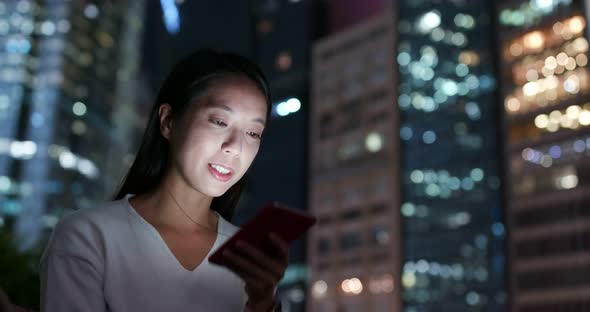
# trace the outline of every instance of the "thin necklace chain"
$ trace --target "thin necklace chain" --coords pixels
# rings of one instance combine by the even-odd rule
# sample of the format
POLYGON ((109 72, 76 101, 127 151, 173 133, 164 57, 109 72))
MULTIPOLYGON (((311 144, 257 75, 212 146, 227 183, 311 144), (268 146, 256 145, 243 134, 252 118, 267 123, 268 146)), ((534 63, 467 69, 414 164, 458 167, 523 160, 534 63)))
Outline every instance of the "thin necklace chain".
MULTIPOLYGON (((200 223, 196 221, 192 218, 190 216, 182 207, 175 198, 170 191, 166 188, 167 193, 168 193, 175 203, 180 210, 190 221, 199 226, 205 228, 205 229, 214 233, 220 234, 225 236, 229 236, 211 228, 200 223)), ((219 224, 219 219, 218 222, 219 224)))

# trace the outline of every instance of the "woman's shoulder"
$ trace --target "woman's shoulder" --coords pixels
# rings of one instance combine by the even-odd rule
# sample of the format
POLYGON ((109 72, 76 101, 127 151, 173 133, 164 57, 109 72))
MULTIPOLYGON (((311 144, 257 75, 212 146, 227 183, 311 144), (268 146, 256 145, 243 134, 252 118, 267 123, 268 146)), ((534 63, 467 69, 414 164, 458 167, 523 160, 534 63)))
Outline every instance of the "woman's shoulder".
POLYGON ((73 211, 64 215, 56 225, 52 232, 50 240, 47 247, 53 251, 69 253, 72 252, 76 253, 76 250, 83 250, 90 246, 103 245, 105 237, 109 231, 116 231, 117 224, 122 224, 126 223, 125 216, 126 211, 122 200, 100 202, 91 208, 85 208, 73 211))
POLYGON ((62 217, 56 226, 56 229, 61 228, 75 227, 92 225, 99 226, 107 226, 114 222, 120 221, 126 217, 124 203, 125 199, 119 199, 121 200, 107 201, 100 202, 91 207, 79 209, 68 213, 62 217))

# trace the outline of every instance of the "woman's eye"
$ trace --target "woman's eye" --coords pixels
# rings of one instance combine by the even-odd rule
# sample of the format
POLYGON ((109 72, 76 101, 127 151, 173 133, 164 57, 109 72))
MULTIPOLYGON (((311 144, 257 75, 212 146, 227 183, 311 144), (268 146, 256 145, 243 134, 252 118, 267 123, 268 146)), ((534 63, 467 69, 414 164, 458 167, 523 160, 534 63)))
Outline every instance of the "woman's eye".
POLYGON ((218 126, 223 127, 227 126, 227 124, 221 120, 217 119, 211 119, 210 122, 218 126))
POLYGON ((255 132, 248 132, 247 134, 253 138, 260 140, 261 139, 261 135, 255 132))

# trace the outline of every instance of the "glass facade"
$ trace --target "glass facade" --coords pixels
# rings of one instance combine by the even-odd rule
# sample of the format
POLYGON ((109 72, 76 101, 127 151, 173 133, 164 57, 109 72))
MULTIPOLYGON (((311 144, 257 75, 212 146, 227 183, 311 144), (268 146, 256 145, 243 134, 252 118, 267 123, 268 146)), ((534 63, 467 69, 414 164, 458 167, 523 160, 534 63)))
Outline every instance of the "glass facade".
POLYGON ((444 311, 504 311, 507 300, 504 282, 505 278, 504 228, 499 166, 498 116, 497 112, 493 23, 490 3, 460 1, 403 1, 399 3, 398 39, 397 60, 399 71, 399 96, 401 149, 402 157, 402 238, 403 244, 402 297, 405 312, 444 311))
POLYGON ((498 7, 502 65, 502 96, 506 133, 508 214, 510 238, 511 264, 510 284, 512 289, 512 311, 588 311, 590 304, 588 288, 590 281, 586 272, 590 263, 590 220, 588 212, 590 172, 588 164, 590 141, 590 91, 588 61, 587 19, 585 12, 587 1, 563 0, 546 1, 501 1, 498 7))
MULTIPOLYGON (((19 246, 24 249, 37 245, 62 215, 69 210, 89 207, 97 201, 106 199, 113 190, 108 188, 111 167, 108 162, 108 154, 116 145, 132 145, 117 126, 122 124, 116 120, 121 118, 121 105, 134 105, 132 96, 121 99, 121 88, 135 73, 134 64, 120 64, 122 51, 131 52, 126 44, 118 45, 119 41, 128 40, 129 28, 139 33, 142 23, 142 1, 131 1, 96 3, 89 1, 67 2, 21 1, 0 2, 0 45, 6 48, 1 50, 0 82, 0 218, 16 231, 19 246)), ((131 44, 140 45, 136 40, 131 44)))

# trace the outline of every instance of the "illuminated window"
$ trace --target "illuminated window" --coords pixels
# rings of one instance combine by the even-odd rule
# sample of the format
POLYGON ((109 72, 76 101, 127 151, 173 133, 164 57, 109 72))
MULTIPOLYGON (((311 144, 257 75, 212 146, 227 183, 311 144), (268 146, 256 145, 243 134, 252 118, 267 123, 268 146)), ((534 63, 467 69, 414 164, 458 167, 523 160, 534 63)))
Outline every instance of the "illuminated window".
POLYGON ((363 289, 363 285, 359 278, 352 278, 351 279, 347 279, 343 281, 342 280, 341 287, 342 291, 346 294, 355 295, 362 293, 363 289))
POLYGON ((277 69, 281 71, 285 71, 291 68, 292 64, 292 56, 290 52, 286 51, 279 53, 276 58, 275 65, 277 69))
POLYGON ((84 15, 90 19, 94 19, 99 16, 99 11, 97 6, 93 4, 88 4, 84 9, 84 15))
POLYGON ((382 226, 378 226, 374 228, 373 227, 372 236, 372 242, 377 245, 386 245, 389 243, 390 239, 390 233, 387 227, 382 226))
POLYGON ((312 287, 312 296, 315 298, 321 298, 325 296, 328 290, 328 285, 325 281, 321 280, 319 280, 315 282, 312 287))
POLYGON ((272 21, 268 20, 262 20, 258 22, 257 27, 258 32, 262 35, 266 35, 270 33, 273 29, 274 26, 273 25, 272 21))

